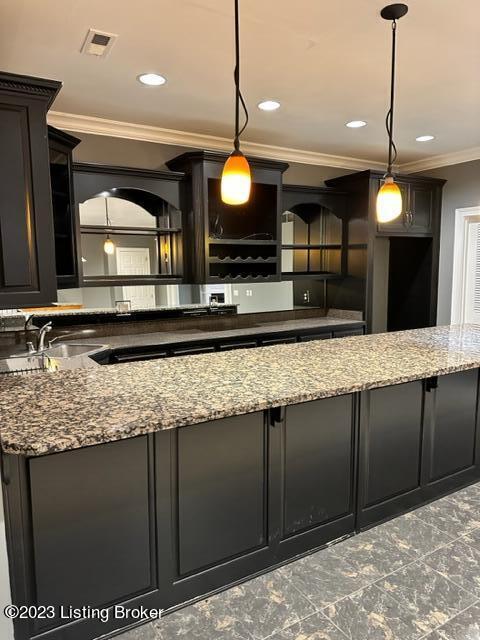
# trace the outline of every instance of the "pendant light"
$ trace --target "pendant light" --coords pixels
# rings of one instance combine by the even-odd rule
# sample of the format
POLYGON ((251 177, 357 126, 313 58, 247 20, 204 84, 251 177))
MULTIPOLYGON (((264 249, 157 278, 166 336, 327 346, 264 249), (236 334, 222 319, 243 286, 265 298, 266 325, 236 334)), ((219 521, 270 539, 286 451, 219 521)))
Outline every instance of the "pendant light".
MULTIPOLYGON (((113 255, 115 251, 115 244, 110 238, 108 233, 103 246, 104 252, 108 255, 113 255)), ((107 198, 104 198, 105 202, 105 208, 106 224, 107 228, 111 226, 111 222, 108 213, 108 203, 107 198)))
POLYGON ((408 11, 408 6, 404 4, 392 4, 381 10, 381 17, 392 22, 392 49, 391 72, 390 107, 386 117, 386 126, 389 144, 388 153, 388 162, 387 171, 384 177, 384 182, 379 191, 377 197, 376 209, 378 222, 383 223, 389 222, 400 216, 402 212, 402 195, 399 187, 395 182, 392 168, 397 156, 397 150, 393 138, 394 110, 395 84, 396 58, 396 40, 397 20, 404 16, 408 11))
POLYGON ((246 158, 240 149, 239 139, 246 127, 248 122, 248 112, 240 88, 240 49, 239 26, 239 0, 234 0, 235 14, 235 50, 236 64, 234 72, 235 90, 235 125, 234 150, 225 163, 222 174, 221 183, 221 198, 224 203, 231 205, 238 205, 246 203, 250 197, 251 183, 251 176, 250 167, 246 158), (246 118, 244 125, 240 130, 239 125, 239 119, 240 103, 243 108, 246 118))

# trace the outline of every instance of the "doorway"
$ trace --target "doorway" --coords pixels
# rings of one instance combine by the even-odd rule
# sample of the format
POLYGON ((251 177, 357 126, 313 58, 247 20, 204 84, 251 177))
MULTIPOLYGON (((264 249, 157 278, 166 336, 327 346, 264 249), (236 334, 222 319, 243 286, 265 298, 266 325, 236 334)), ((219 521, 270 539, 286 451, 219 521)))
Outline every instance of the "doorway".
POLYGON ((455 220, 454 255, 452 293, 452 323, 480 323, 480 207, 456 209, 455 220))
MULTIPOLYGON (((116 251, 117 267, 117 274, 134 276, 151 275, 150 266, 150 252, 148 248, 117 247, 116 251)), ((151 308, 156 306, 155 289, 153 285, 122 286, 122 294, 125 300, 130 300, 132 309, 147 308, 151 308)))

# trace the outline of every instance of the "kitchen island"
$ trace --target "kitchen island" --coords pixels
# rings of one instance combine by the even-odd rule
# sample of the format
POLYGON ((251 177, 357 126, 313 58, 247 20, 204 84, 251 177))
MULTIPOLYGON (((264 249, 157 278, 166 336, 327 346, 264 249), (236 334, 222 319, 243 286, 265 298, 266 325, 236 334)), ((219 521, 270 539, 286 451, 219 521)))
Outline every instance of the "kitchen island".
MULTIPOLYGON (((479 478, 478 393, 480 358, 480 326, 465 325, 283 345, 46 374, 2 380, 0 394, 2 473, 14 603, 74 606, 109 606, 117 603, 168 609, 225 587, 384 520, 479 478)), ((132 624, 131 620, 65 622, 59 619, 16 622, 18 640, 44 635, 51 640, 85 640, 132 624)))

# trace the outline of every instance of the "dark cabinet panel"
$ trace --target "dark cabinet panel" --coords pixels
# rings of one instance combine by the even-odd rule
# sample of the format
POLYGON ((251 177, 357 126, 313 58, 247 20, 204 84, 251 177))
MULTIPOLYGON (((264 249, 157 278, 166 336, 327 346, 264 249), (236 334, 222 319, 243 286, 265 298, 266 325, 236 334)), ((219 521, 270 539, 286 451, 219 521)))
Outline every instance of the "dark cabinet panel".
POLYGON ((171 351, 172 355, 175 356, 193 355, 197 354, 214 352, 215 350, 214 345, 207 345, 203 346, 197 345, 198 346, 193 346, 180 348, 176 348, 171 351))
POLYGON ((410 232, 432 234, 433 211, 434 193, 432 188, 427 186, 412 184, 410 187, 410 211, 411 215, 409 221, 410 232))
POLYGON ((354 438, 353 409, 352 396, 346 395, 287 407, 285 411, 284 474, 284 535, 288 536, 343 516, 353 511, 352 479, 353 470, 352 466, 354 438))
POLYGON ((64 132, 49 126, 48 131, 49 139, 50 173, 55 243, 55 251, 57 282, 59 288, 74 287, 79 287, 79 275, 77 251, 78 233, 79 235, 78 222, 75 210, 75 203, 73 189, 72 158, 72 151, 79 144, 80 140, 64 132))
POLYGON ((256 340, 244 340, 242 341, 234 341, 222 343, 217 346, 220 351, 225 351, 244 348, 253 348, 257 346, 256 340))
POLYGON ((183 428, 178 430, 178 541, 179 571, 181 575, 197 571, 203 567, 216 564, 266 545, 266 506, 265 429, 263 412, 209 422, 193 428, 183 428))
POLYGON ((364 332, 363 328, 359 327, 360 328, 342 330, 333 332, 333 337, 336 338, 346 337, 359 335, 363 335, 365 333, 364 332))
POLYGON ((474 464, 475 444, 477 432, 477 412, 478 370, 471 370, 438 377, 438 387, 435 392, 433 430, 432 436, 430 480, 435 480, 470 467, 474 464))
POLYGON ((147 436, 31 459, 29 463, 31 491, 31 511, 34 555, 33 564, 36 580, 37 604, 75 606, 108 604, 128 598, 154 588, 156 563, 153 532, 152 489, 149 473, 149 442, 147 436))
POLYGON ((305 342, 317 340, 321 340, 328 339, 332 338, 332 333, 330 332, 324 332, 326 333, 313 334, 303 335, 299 336, 299 341, 301 342, 305 342))
POLYGON ((421 456, 423 421, 423 391, 421 382, 412 382, 406 384, 391 386, 371 391, 365 399, 361 432, 362 445, 361 472, 363 476, 363 506, 369 506, 410 491, 419 486, 421 473, 421 456))
POLYGON ((11 307, 50 303, 56 299, 55 264, 52 212, 49 181, 46 111, 60 87, 60 83, 10 74, 0 73, 0 138, 2 142, 0 154, 0 235, 0 307, 11 307))
POLYGON ((296 343, 297 339, 296 340, 296 336, 291 336, 289 337, 267 338, 261 340, 261 346, 265 346, 283 344, 287 344, 296 343))
POLYGON ((144 352, 118 353, 114 353, 111 357, 111 363, 120 363, 141 361, 157 359, 168 357, 169 353, 165 350, 158 350, 160 351, 144 352))

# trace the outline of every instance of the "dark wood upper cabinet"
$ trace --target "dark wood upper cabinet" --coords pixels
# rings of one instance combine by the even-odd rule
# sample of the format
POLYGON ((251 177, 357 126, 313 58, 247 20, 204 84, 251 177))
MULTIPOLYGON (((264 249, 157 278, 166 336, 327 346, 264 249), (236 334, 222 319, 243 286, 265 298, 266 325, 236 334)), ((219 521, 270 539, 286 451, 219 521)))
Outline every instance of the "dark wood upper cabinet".
MULTIPOLYGON (((436 185, 431 183, 420 182, 401 180, 396 181, 402 193, 403 209, 400 217, 388 223, 377 224, 377 233, 391 235, 401 234, 410 235, 414 234, 429 235, 433 234, 434 206, 436 185)), ((379 178, 376 182, 379 189, 383 180, 379 178)))
POLYGON ((364 311, 368 332, 378 332, 419 328, 436 324, 441 210, 443 180, 415 175, 399 175, 396 179, 402 192, 403 202, 403 212, 399 218, 386 224, 378 224, 376 218, 376 200, 378 191, 383 179, 383 173, 376 171, 364 171, 326 181, 328 187, 348 192, 344 252, 346 279, 331 286, 337 288, 335 305, 339 308, 360 308, 364 311))
POLYGON ((184 154, 168 162, 167 166, 172 170, 185 172, 187 178, 184 183, 183 195, 185 218, 185 253, 188 282, 198 283, 247 282, 279 281, 281 268, 281 206, 282 175, 289 165, 282 162, 253 158, 249 158, 252 175, 252 189, 250 199, 246 204, 238 206, 225 205, 220 198, 220 181, 226 154, 203 151, 184 154))
POLYGON ((50 170, 55 246, 55 259, 58 288, 79 287, 79 275, 77 250, 78 228, 78 217, 75 212, 75 204, 73 188, 72 161, 72 151, 80 143, 79 139, 49 125, 48 130, 50 170))
POLYGON ((0 261, 0 308, 10 308, 48 304, 56 299, 56 283, 53 221, 49 174, 49 156, 46 114, 61 86, 61 82, 0 72, 0 138, 2 142, 0 152, 0 261))
POLYGON ((180 284, 183 280, 183 215, 180 209, 180 184, 184 177, 183 173, 80 163, 73 164, 75 196, 78 214, 78 252, 81 258, 80 267, 80 286, 124 286, 167 284, 180 284), (114 242, 114 254, 106 255, 103 249, 104 240, 108 237, 114 242))
POLYGON ((296 185, 285 185, 283 189, 282 238, 282 280, 311 278, 316 280, 336 278, 342 275, 345 265, 343 260, 344 252, 346 201, 347 194, 336 190, 322 187, 311 187, 296 185))

